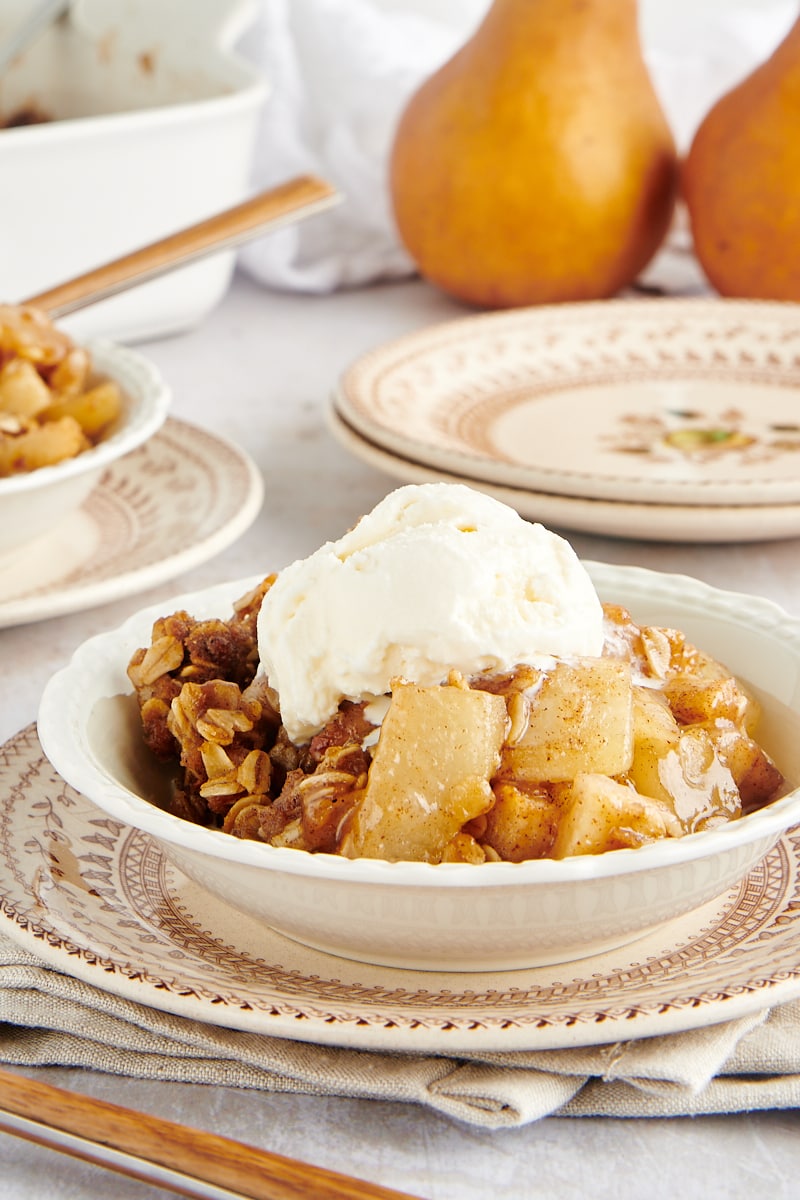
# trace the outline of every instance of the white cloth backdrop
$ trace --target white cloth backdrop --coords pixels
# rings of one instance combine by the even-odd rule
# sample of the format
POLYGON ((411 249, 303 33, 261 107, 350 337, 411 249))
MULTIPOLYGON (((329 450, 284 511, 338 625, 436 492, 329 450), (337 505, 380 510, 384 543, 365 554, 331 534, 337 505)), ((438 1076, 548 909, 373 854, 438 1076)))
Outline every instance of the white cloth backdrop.
MULTIPOLYGON (((242 44, 242 51, 262 68, 271 84, 256 156, 253 186, 264 187, 308 170, 326 176, 344 192, 347 203, 335 211, 251 244, 241 252, 241 264, 252 276, 269 286, 317 292, 411 274, 414 268, 397 240, 386 183, 386 163, 395 123, 407 98, 471 33, 488 7, 490 0, 262 0, 259 19, 242 44)), ((700 118, 714 100, 770 53, 798 13, 796 0, 640 0, 640 21, 645 54, 680 147, 685 149, 700 118)))

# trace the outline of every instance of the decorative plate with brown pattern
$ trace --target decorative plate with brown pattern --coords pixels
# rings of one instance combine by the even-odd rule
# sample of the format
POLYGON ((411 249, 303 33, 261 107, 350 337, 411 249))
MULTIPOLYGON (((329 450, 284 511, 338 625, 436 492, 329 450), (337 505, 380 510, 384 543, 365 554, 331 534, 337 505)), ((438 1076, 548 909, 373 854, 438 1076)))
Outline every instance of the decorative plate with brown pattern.
POLYGON ((57 968, 104 990, 155 1008, 222 1026, 314 1042, 375 1050, 449 1053, 473 1050, 525 1050, 594 1044, 679 1031, 725 1021, 800 995, 800 829, 786 836, 741 884, 716 901, 626 948, 569 965, 481 975, 406 971, 351 963, 298 945, 215 901, 171 866, 148 836, 110 819, 62 781, 44 757, 32 725, 0 748, 0 930, 57 968))
POLYGON ((666 542, 738 543, 793 538, 800 536, 800 504, 762 505, 704 505, 650 504, 569 496, 510 487, 455 475, 394 454, 363 437, 342 418, 332 402, 325 413, 328 427, 334 438, 358 459, 402 482, 420 484, 431 482, 465 483, 514 508, 523 516, 551 527, 601 535, 666 542))
POLYGON ((212 558, 243 534, 257 516, 263 500, 263 478, 252 460, 234 444, 182 420, 169 418, 159 432, 135 451, 111 465, 82 506, 43 537, 3 557, 0 567, 0 629, 86 609, 142 591, 212 558))
POLYGON ((341 417, 364 438, 396 456, 457 475, 507 487, 585 499, 667 505, 775 505, 800 503, 800 422, 796 403, 800 378, 800 318, 796 305, 713 299, 648 299, 560 305, 476 315, 416 331, 368 352, 345 370, 333 400, 341 417))

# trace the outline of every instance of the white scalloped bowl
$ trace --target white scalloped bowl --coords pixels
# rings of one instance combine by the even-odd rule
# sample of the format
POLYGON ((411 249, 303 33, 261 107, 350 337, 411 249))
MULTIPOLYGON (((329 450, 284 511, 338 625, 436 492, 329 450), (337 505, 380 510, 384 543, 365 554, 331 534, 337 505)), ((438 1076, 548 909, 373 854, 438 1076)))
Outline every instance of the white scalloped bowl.
MULTIPOLYGON (((168 611, 163 602, 132 617, 122 627, 88 640, 46 686, 39 714, 39 735, 46 755, 65 780, 97 804, 107 817, 151 835, 180 869, 219 900, 298 941, 337 955, 372 963, 420 969, 477 971, 518 968, 574 960, 621 946, 733 889, 786 830, 800 821, 800 791, 795 791, 757 812, 715 830, 600 855, 520 863, 452 864, 394 863, 320 855, 243 840, 185 822, 158 807, 166 784, 143 747, 135 701, 124 669, 134 649, 147 643, 152 621, 168 611)), ((759 738, 790 780, 800 780, 800 623, 769 601, 718 590, 692 579, 634 568, 589 563, 601 598, 626 605, 639 621, 682 628, 693 641, 724 662, 753 688, 765 708, 759 738)), ((229 615, 231 602, 255 582, 245 579, 172 600, 170 610, 184 608, 198 616, 229 615)))
POLYGON ((168 413, 171 394, 156 366, 137 352, 105 341, 87 342, 96 374, 113 378, 120 385, 123 397, 123 414, 96 446, 69 460, 22 474, 0 478, 0 570, 13 572, 14 553, 55 528, 65 517, 81 505, 109 465, 140 446, 160 428, 168 413))

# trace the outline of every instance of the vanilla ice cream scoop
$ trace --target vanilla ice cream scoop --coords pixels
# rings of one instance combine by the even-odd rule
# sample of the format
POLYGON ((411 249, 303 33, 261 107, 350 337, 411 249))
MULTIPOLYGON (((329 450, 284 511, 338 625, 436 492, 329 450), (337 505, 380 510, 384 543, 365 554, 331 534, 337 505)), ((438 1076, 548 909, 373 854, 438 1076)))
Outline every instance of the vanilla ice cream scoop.
POLYGON ((603 612, 593 584, 569 543, 540 525, 524 521, 513 509, 464 485, 430 484, 397 488, 347 533, 282 571, 265 597, 257 626, 261 666, 279 695, 283 723, 294 742, 305 742, 327 723, 343 699, 356 701, 384 696, 397 676, 427 687, 443 682, 452 668, 468 676, 483 672, 508 670, 519 664, 542 665, 555 656, 600 655, 603 644, 603 612))

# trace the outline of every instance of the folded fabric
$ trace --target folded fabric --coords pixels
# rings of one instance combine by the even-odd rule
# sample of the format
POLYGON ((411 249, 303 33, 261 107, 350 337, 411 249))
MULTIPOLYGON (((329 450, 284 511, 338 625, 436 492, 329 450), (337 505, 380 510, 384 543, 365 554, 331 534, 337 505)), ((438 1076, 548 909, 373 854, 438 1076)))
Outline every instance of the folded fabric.
MULTIPOLYGON (((347 202, 337 209, 251 243, 240 252, 240 263, 254 278, 270 286, 315 292, 412 274, 413 264, 400 244, 392 216, 386 169, 395 125, 408 98, 471 34, 489 7, 490 0, 261 0, 258 20, 241 45, 242 52, 263 70, 271 88, 255 153, 253 184, 265 188, 300 172, 321 173, 341 190, 347 202)), ((644 54, 681 150, 687 145, 697 123, 714 100, 770 53, 797 15, 794 0, 719 0, 700 4, 640 0, 640 22, 644 54)), ((673 241, 650 269, 645 282, 661 290, 692 291, 698 279, 684 255, 673 256, 673 241)))
POLYGON ((410 275, 415 268, 396 238, 386 183, 386 169, 391 133, 402 104, 420 82, 456 49, 470 11, 485 8, 485 0, 460 0, 461 16, 437 15, 436 3, 427 14, 408 5, 380 5, 368 0, 262 0, 259 20, 241 49, 263 70, 271 89, 262 120, 253 175, 257 187, 268 187, 298 173, 317 172, 339 188, 347 203, 311 221, 281 230, 244 248, 239 259, 247 272, 268 285, 323 293, 339 287, 410 275))
POLYGON ((413 1102, 463 1122, 487 1128, 515 1127, 549 1116, 665 1116, 794 1107, 800 1103, 800 1001, 706 1029, 596 1047, 458 1057, 369 1052, 322 1046, 222 1028, 165 1013, 113 995, 57 971, 7 939, 0 937, 0 1060, 8 1064, 74 1066, 135 1077, 256 1089, 413 1102))

